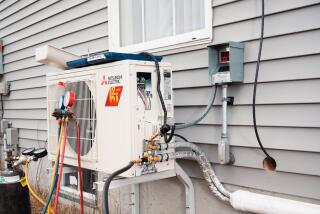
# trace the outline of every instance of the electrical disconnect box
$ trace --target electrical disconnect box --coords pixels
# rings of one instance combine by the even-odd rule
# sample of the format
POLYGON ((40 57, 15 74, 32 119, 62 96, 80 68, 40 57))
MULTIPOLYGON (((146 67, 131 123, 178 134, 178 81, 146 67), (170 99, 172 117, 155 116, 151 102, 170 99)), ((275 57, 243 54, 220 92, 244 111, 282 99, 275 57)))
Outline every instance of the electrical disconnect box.
POLYGON ((10 145, 17 145, 18 143, 18 129, 16 128, 7 128, 6 130, 7 144, 10 145))
MULTIPOLYGON (((75 69, 47 75, 48 119, 48 140, 49 158, 53 161, 58 143, 58 123, 51 113, 60 105, 59 101, 64 92, 59 89, 62 82, 66 91, 73 91, 75 99, 72 109, 80 124, 81 153, 82 167, 87 169, 104 172, 109 174, 128 164, 132 160, 141 158, 145 150, 146 140, 159 130, 163 122, 163 113, 157 93, 157 73, 153 62, 126 60, 111 63, 75 69)), ((160 62, 161 88, 168 113, 168 119, 173 120, 172 70, 170 64, 160 62)), ((65 163, 77 167, 77 156, 76 127, 74 121, 68 121, 68 133, 65 156, 65 163)), ((127 177, 173 169, 175 164, 172 160, 164 163, 157 163, 149 165, 136 165, 121 176, 127 177)))
POLYGON ((244 44, 237 42, 230 42, 226 43, 208 46, 209 64, 209 75, 211 79, 213 84, 223 84, 237 82, 243 82, 243 74, 244 48, 244 44))

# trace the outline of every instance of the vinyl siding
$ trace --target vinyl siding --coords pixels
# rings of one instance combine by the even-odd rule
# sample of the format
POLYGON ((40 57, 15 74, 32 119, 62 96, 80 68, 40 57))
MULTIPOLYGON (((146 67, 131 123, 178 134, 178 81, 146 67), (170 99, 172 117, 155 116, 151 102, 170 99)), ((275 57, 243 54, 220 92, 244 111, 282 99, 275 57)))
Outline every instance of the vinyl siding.
MULTIPOLYGON (((320 162, 320 129, 320 98, 319 94, 320 88, 320 0, 266 0, 265 38, 263 49, 257 98, 257 118, 262 139, 265 146, 278 161, 278 171, 274 173, 266 173, 261 168, 261 162, 264 156, 258 147, 252 127, 251 107, 253 82, 259 41, 260 25, 260 1, 252 0, 213 0, 213 42, 242 41, 245 45, 245 76, 244 83, 230 86, 229 95, 235 97, 234 106, 229 107, 229 136, 236 162, 231 166, 222 166, 217 163, 217 145, 220 137, 221 105, 219 92, 214 107, 206 118, 197 125, 179 132, 192 141, 200 145, 213 163, 221 180, 230 185, 282 194, 290 196, 316 200, 320 204, 320 171, 318 166, 320 162)), ((19 142, 22 147, 32 146, 36 142, 44 145, 47 137, 45 73, 58 71, 57 69, 37 63, 34 59, 35 48, 49 44, 65 49, 79 55, 100 52, 108 50, 107 0, 74 0, 60 1, 56 0, 42 1, 28 0, 18 1, 8 0, 0 2, 0 37, 5 43, 4 58, 4 79, 11 82, 11 95, 5 98, 5 117, 13 122, 13 126, 19 128, 19 142)), ((165 56, 164 60, 172 63, 174 67, 174 89, 176 122, 185 122, 205 107, 210 89, 207 70, 208 58, 206 44, 161 52, 165 56)), ((201 175, 195 163, 185 160, 182 164, 191 176, 200 178, 201 175)))

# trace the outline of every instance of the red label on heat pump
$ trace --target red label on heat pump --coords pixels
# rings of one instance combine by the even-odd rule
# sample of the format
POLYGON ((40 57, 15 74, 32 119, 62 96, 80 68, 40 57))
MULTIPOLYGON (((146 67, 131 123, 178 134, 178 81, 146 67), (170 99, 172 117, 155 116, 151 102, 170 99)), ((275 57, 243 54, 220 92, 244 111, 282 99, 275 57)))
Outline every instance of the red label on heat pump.
POLYGON ((119 104, 119 102, 121 97, 123 86, 112 86, 114 87, 110 87, 107 98, 105 105, 106 106, 118 106, 119 104))
POLYGON ((220 52, 220 62, 223 63, 228 63, 229 61, 229 52, 220 52))

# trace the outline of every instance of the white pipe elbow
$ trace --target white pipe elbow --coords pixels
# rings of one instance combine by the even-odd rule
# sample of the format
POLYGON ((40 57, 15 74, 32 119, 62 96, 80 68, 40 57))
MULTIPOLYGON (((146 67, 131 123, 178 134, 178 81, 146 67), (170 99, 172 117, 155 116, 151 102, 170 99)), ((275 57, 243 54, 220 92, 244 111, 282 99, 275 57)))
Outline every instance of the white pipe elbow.
POLYGON ((241 211, 248 212, 263 214, 305 214, 303 213, 310 214, 320 214, 320 205, 317 205, 309 203, 302 202, 276 197, 253 193, 246 191, 239 190, 232 193, 230 197, 230 202, 234 209, 241 211))

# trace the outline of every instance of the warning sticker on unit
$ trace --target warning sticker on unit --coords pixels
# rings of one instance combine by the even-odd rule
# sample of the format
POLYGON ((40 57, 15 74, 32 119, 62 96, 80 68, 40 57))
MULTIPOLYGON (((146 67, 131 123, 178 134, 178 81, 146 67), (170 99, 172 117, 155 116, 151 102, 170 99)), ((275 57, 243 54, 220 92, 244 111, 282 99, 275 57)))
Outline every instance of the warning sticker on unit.
POLYGON ((123 88, 123 86, 112 86, 114 87, 110 87, 107 98, 105 104, 105 106, 118 106, 120 101, 121 96, 123 88))

